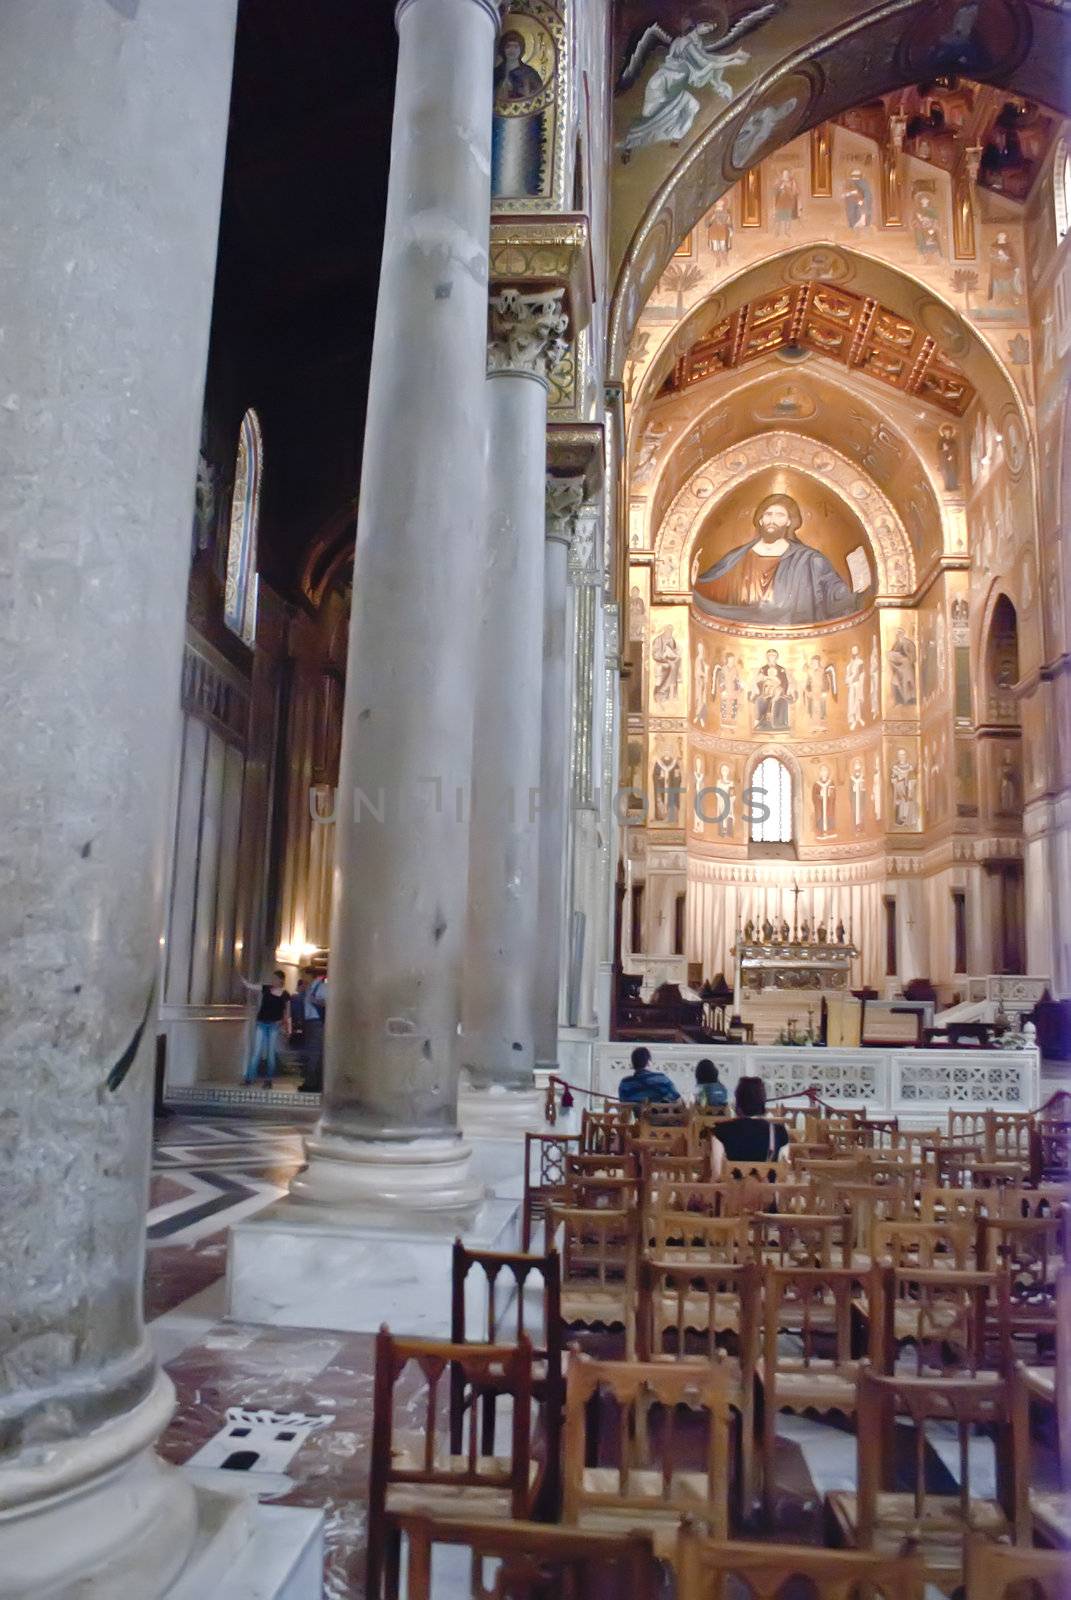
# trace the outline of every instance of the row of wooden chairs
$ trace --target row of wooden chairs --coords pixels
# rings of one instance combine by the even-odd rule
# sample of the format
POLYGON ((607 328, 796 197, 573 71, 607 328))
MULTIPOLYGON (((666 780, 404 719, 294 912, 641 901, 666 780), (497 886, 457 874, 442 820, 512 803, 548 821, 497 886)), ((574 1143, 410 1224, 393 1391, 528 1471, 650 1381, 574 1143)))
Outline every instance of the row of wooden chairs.
MULTIPOLYGON (((461 1547, 470 1553, 471 1596, 508 1596, 510 1600, 586 1600, 595 1594, 619 1600, 663 1600, 663 1574, 647 1535, 580 1532, 571 1528, 514 1522, 499 1523, 446 1519, 412 1513, 402 1521, 409 1551, 407 1600, 432 1600, 432 1553, 437 1546, 461 1547), (487 1583, 485 1567, 496 1566, 493 1589, 487 1583)), ((688 1517, 678 1527, 674 1562, 677 1600, 737 1600, 742 1591, 759 1600, 777 1600, 804 1587, 819 1600, 858 1600, 863 1593, 875 1600, 924 1600, 927 1574, 918 1555, 886 1556, 867 1552, 826 1550, 803 1546, 717 1540, 688 1517)), ((996 1544, 981 1536, 969 1536, 965 1546, 964 1593, 973 1600, 1071 1600, 1071 1572, 1064 1554, 996 1544)))
MULTIPOLYGON (((962 1585, 966 1546, 976 1536, 1029 1549, 1033 1541, 1023 1381, 945 1379, 874 1374, 864 1362, 856 1378, 857 1488, 826 1496, 826 1521, 834 1544, 888 1561, 913 1548, 928 1582, 949 1597, 962 1585), (926 1451, 934 1428, 952 1435, 958 1454, 959 1485, 954 1494, 936 1493, 926 1484, 926 1451), (971 1438, 981 1428, 994 1435, 997 1466, 995 1493, 975 1492, 971 1438), (913 1435, 914 1483, 908 1491, 896 1487, 897 1441, 905 1430, 913 1435)), ((377 1339, 375 1414, 369 1496, 368 1600, 398 1596, 403 1538, 417 1518, 462 1516, 511 1523, 530 1521, 540 1510, 543 1473, 531 1449, 532 1347, 523 1335, 512 1347, 399 1340, 383 1329, 377 1339), (438 1401, 445 1373, 456 1366, 470 1395, 467 1448, 442 1454, 438 1401), (478 1402, 487 1384, 511 1401, 509 1449, 499 1456, 479 1444, 478 1402), (395 1433, 396 1387, 412 1365, 424 1380, 424 1394, 406 1396, 402 1410, 423 1420, 423 1435, 406 1442, 395 1433)), ((719 1542, 730 1538, 734 1415, 739 1377, 723 1358, 699 1364, 599 1361, 577 1354, 570 1360, 566 1384, 561 1522, 583 1534, 648 1535, 654 1556, 669 1563, 678 1558, 680 1518, 696 1517, 719 1542)))

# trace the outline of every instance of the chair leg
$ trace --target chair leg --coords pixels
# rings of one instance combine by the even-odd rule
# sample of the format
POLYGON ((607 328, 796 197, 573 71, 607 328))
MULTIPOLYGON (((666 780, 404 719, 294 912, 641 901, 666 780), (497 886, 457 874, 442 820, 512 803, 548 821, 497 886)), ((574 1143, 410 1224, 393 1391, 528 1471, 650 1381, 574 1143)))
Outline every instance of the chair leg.
POLYGON ((385 1600, 399 1600, 400 1588, 402 1534, 398 1526, 391 1526, 387 1531, 385 1543, 384 1578, 384 1586, 385 1600))
POLYGON ((775 1406, 770 1404, 768 1395, 764 1409, 762 1437, 762 1495, 763 1517, 768 1526, 772 1525, 775 1505, 775 1474, 774 1467, 777 1439, 777 1411, 775 1406))
POLYGON ((366 1571, 365 1578, 366 1600, 381 1600, 383 1575, 383 1530, 382 1521, 378 1518, 371 1518, 368 1525, 366 1547, 366 1571))

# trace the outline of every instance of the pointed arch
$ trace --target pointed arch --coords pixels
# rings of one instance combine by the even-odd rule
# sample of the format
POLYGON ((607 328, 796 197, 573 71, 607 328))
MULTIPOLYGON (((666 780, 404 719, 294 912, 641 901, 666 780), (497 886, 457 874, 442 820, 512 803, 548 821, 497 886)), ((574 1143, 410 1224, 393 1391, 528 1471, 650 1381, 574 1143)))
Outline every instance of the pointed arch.
POLYGON ((239 432, 228 540, 224 616, 225 624, 251 648, 255 644, 258 593, 257 544, 260 490, 263 466, 261 429, 256 412, 250 407, 243 417, 239 432))

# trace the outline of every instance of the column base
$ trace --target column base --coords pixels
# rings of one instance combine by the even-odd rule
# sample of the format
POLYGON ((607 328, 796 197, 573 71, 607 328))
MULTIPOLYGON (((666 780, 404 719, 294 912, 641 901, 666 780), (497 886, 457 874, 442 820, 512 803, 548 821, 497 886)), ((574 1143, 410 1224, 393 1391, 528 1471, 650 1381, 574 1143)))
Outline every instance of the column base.
POLYGON ((464 1087, 459 1091, 458 1116, 464 1135, 469 1138, 509 1139, 519 1137, 527 1132, 545 1131, 545 1093, 535 1087, 522 1090, 511 1090, 494 1085, 487 1088, 464 1087))
POLYGON ((159 1372, 150 1395, 131 1411, 77 1439, 45 1443, 24 1451, 12 1466, 0 1466, 0 1600, 113 1600, 116 1595, 161 1600, 184 1567, 195 1542, 198 1514, 193 1486, 179 1471, 160 1460, 152 1448, 173 1414, 175 1392, 169 1379, 159 1372))
POLYGON ((468 1213, 485 1199, 485 1189, 470 1173, 471 1149, 459 1138, 419 1138, 408 1141, 362 1140, 319 1132, 305 1141, 309 1164, 291 1181, 290 1196, 292 1203, 317 1207, 324 1220, 344 1222, 386 1215, 393 1221, 400 1221, 406 1213, 468 1213))

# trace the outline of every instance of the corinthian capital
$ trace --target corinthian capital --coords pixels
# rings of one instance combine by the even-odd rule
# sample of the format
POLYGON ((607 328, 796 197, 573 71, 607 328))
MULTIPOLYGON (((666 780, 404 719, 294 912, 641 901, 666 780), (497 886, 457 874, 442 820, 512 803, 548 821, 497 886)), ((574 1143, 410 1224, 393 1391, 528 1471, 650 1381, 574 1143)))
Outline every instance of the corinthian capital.
POLYGON ((563 336, 569 323, 562 305, 564 292, 562 288, 529 293, 510 287, 501 290, 490 298, 490 337, 488 349, 488 369, 492 372, 529 373, 545 380, 549 371, 561 358, 567 348, 563 336))
POLYGON ((582 474, 577 476, 561 477, 549 475, 546 480, 546 536, 550 539, 556 539, 567 544, 571 542, 575 530, 577 518, 584 502, 587 479, 582 474))

